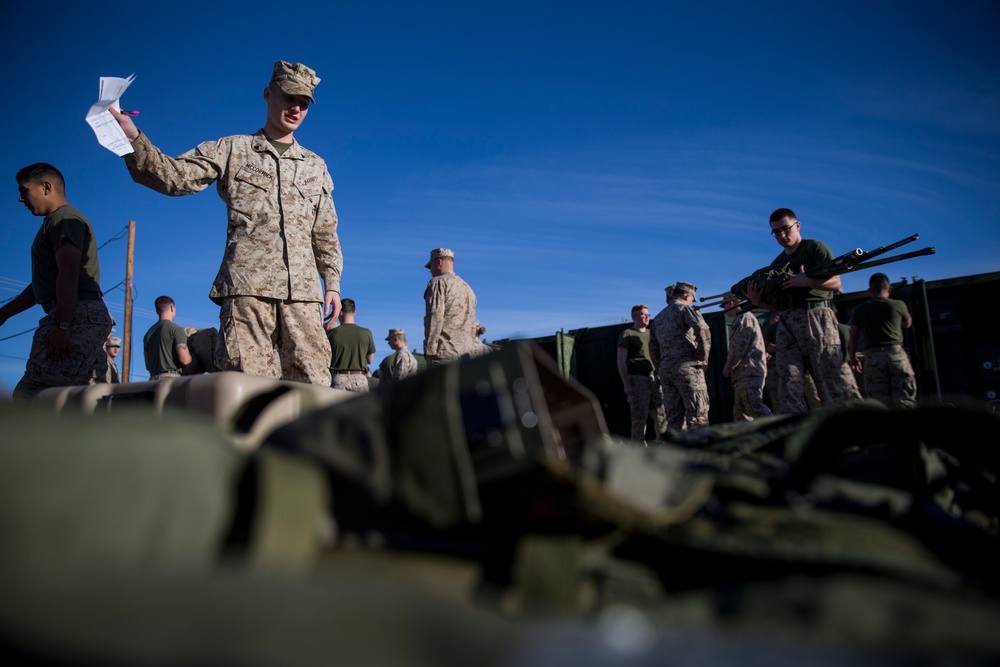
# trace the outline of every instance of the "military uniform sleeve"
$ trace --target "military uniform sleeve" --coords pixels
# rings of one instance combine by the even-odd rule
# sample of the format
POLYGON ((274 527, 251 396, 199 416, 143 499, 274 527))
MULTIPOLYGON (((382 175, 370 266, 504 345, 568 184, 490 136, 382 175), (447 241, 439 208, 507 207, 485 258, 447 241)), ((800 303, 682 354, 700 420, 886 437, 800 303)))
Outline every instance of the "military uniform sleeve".
POLYGON ((425 332, 424 353, 433 356, 437 355, 443 329, 446 298, 446 292, 443 281, 433 280, 428 284, 425 294, 426 311, 424 325, 425 332))
POLYGON ((392 372, 393 380, 397 381, 415 374, 417 369, 416 360, 412 354, 407 353, 397 354, 393 361, 392 372))
POLYGON ((703 317, 691 307, 684 308, 686 324, 691 327, 701 357, 700 361, 707 361, 709 356, 711 341, 710 330, 703 317))
POLYGON ((177 196, 192 194, 203 190, 219 178, 225 168, 224 161, 219 158, 219 141, 204 142, 197 147, 175 158, 167 156, 151 143, 143 132, 132 144, 134 152, 124 157, 125 163, 132 178, 137 183, 143 185, 163 194, 177 196))
POLYGON ((339 223, 332 196, 334 186, 329 173, 324 171, 323 192, 318 205, 312 238, 313 249, 316 260, 316 267, 324 283, 325 290, 340 293, 340 283, 343 265, 343 256, 337 229, 339 223))

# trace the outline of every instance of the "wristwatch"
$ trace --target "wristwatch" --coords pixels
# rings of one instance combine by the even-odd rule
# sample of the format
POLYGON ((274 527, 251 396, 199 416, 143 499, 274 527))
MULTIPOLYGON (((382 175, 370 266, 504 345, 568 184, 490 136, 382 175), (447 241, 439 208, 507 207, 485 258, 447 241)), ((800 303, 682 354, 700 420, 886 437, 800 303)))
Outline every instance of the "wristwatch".
POLYGON ((64 321, 66 322, 61 322, 57 323, 58 328, 64 330, 69 330, 71 327, 71 322, 69 321, 64 321))

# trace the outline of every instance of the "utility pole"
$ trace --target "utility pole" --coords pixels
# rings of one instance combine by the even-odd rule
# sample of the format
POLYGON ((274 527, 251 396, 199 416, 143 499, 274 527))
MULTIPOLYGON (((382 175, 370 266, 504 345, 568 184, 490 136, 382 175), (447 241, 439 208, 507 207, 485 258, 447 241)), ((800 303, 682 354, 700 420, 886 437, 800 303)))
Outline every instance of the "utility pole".
POLYGON ((133 296, 133 270, 135 227, 135 220, 129 220, 128 227, 127 258, 125 285, 124 343, 122 371, 122 382, 130 382, 130 367, 131 353, 133 296))

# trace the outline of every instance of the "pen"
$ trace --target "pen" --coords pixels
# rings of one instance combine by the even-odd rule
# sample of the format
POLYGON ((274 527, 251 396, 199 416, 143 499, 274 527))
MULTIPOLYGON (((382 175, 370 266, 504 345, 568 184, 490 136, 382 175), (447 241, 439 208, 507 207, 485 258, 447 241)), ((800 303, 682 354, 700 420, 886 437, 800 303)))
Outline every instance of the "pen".
POLYGON ((138 116, 140 112, 136 110, 129 110, 121 109, 119 113, 120 113, 127 116, 138 116))

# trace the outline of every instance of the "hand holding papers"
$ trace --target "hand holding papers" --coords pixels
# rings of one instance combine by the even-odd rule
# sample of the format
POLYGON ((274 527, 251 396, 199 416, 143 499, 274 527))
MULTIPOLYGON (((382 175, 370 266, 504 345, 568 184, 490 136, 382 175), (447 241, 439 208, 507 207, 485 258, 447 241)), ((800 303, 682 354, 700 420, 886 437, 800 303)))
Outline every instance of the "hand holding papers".
POLYGON ((118 122, 108 110, 109 105, 119 109, 120 98, 135 78, 135 73, 127 78, 109 77, 100 77, 99 99, 87 112, 86 119, 93 129, 100 144, 120 156, 126 155, 133 152, 129 141, 118 122))

